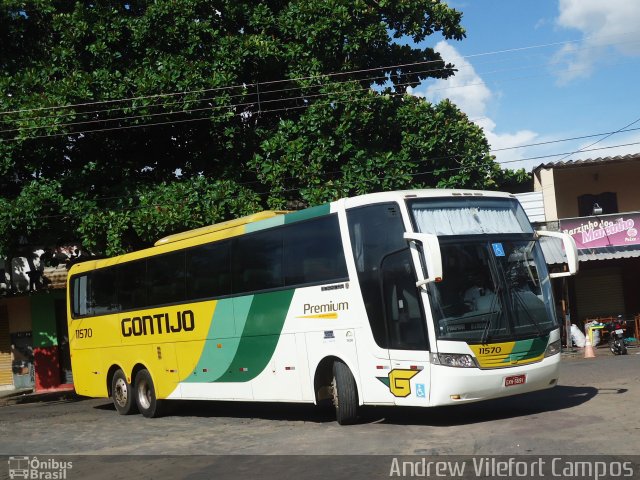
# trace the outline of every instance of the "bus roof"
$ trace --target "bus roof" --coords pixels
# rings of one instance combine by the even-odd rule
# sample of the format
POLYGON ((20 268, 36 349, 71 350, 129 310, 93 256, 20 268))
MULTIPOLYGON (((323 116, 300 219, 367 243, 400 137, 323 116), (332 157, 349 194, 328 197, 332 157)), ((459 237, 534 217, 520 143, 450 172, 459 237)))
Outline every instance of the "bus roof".
POLYGON ((489 197, 516 198, 512 194, 503 192, 457 189, 415 189, 372 193, 351 197, 342 198, 334 202, 328 203, 298 211, 267 210, 246 216, 163 237, 154 243, 152 247, 109 258, 85 260, 76 264, 70 269, 70 274, 113 265, 121 262, 142 258, 151 254, 164 253, 181 248, 180 243, 184 242, 191 244, 190 240, 212 234, 216 240, 244 233, 242 226, 248 232, 254 231, 285 223, 292 223, 316 216, 327 214, 335 207, 339 209, 346 209, 376 203, 405 200, 415 198, 450 197, 489 197), (257 225, 264 220, 264 224, 257 225))
POLYGON ((267 210, 239 218, 230 220, 175 234, 164 237, 155 242, 154 246, 164 245, 195 237, 236 227, 263 220, 288 213, 287 211, 279 211, 267 210))
POLYGON ((425 189, 403 190, 380 192, 365 194, 357 196, 345 198, 339 201, 343 203, 344 208, 351 208, 359 206, 388 201, 399 201, 416 198, 437 198, 450 197, 454 198, 461 197, 479 197, 516 198, 513 194, 507 192, 465 189, 439 189, 425 189))

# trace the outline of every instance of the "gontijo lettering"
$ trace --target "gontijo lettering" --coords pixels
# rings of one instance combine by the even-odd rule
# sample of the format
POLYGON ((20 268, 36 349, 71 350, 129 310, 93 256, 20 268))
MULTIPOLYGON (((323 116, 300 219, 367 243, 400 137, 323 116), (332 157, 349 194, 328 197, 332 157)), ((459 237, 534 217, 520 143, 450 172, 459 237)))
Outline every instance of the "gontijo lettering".
POLYGON ((194 330, 195 326, 194 314, 191 310, 177 311, 174 319, 167 313, 161 313, 153 315, 146 315, 123 318, 121 322, 121 332, 124 337, 161 334, 166 333, 175 333, 183 331, 190 331, 194 330))

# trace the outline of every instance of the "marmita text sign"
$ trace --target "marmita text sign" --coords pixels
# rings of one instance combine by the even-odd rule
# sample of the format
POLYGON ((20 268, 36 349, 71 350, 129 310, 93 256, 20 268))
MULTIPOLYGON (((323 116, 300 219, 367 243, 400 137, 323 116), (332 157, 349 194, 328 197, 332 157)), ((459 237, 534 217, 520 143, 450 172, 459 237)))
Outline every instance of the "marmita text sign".
POLYGON ((611 246, 617 246, 640 245, 640 239, 638 230, 640 223, 640 213, 635 212, 633 213, 617 214, 566 219, 560 220, 560 230, 570 235, 574 238, 578 249, 589 249, 606 247, 611 246))

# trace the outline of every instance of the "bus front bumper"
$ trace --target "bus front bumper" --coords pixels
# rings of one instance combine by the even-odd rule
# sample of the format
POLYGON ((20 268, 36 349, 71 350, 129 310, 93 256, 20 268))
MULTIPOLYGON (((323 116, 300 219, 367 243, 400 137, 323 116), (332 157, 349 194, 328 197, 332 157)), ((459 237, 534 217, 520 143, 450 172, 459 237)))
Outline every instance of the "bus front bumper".
POLYGON ((448 405, 473 402, 515 395, 551 388, 557 384, 559 376, 560 354, 556 354, 536 363, 519 366, 494 369, 458 368, 431 364, 432 379, 430 401, 430 406, 448 405))

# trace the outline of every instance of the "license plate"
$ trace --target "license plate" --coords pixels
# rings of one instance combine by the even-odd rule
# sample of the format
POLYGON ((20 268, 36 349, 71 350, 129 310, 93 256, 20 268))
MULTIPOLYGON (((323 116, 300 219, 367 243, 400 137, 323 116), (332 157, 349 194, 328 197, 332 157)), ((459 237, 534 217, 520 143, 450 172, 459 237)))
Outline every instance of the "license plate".
POLYGON ((624 330, 622 329, 616 329, 615 332, 617 334, 622 334, 624 330))
POLYGON ((520 374, 522 375, 518 375, 510 376, 505 378, 505 387, 524 384, 526 381, 526 375, 524 374, 520 374))

